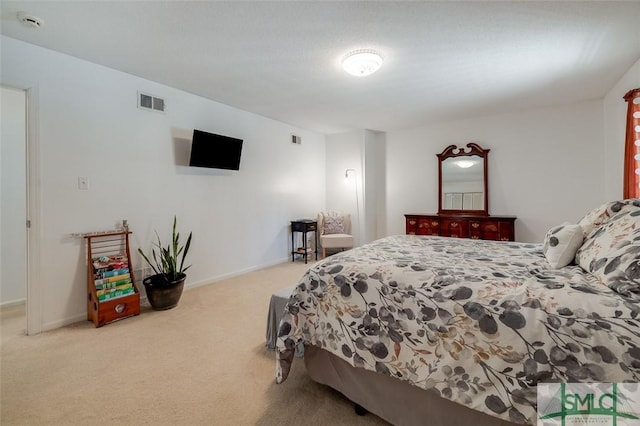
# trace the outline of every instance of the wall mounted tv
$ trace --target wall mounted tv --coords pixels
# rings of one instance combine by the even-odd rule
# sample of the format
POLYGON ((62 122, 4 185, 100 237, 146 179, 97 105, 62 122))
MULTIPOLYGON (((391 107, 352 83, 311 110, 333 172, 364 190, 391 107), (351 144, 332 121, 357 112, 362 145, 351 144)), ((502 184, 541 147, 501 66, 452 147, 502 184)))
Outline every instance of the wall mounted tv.
POLYGON ((200 167, 221 169, 234 170, 239 170, 243 140, 226 136, 210 133, 196 129, 193 133, 191 152, 189 165, 195 167, 200 167))

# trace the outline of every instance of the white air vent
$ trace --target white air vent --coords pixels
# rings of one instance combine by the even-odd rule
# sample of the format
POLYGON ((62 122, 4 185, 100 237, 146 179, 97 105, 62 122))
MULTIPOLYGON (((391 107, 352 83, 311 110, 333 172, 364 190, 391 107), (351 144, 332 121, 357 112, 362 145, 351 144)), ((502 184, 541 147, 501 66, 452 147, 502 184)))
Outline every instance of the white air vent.
POLYGON ((164 99, 155 97, 149 94, 138 92, 138 108, 156 111, 161 112, 165 112, 165 103, 164 99))
POLYGON ((301 136, 291 134, 291 139, 292 143, 297 144, 301 144, 301 136))
POLYGON ((153 109, 159 111, 164 111, 164 99, 154 97, 153 100, 153 109))

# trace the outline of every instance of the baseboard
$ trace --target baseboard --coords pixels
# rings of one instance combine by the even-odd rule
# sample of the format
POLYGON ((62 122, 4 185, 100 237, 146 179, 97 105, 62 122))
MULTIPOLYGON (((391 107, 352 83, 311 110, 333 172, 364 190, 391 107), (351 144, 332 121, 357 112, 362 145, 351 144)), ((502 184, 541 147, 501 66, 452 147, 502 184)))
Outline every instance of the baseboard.
MULTIPOLYGON (((187 279, 187 283, 185 286, 185 290, 206 285, 247 273, 284 263, 289 261, 289 257, 279 259, 258 265, 257 265, 241 270, 233 272, 212 277, 207 279, 194 282, 189 282, 187 279)), ((83 313, 61 320, 43 324, 42 331, 48 331, 79 322, 87 320, 87 314, 83 313)), ((146 297, 143 296, 144 290, 142 287, 141 292, 141 303, 146 301, 146 297)))
POLYGON ((289 261, 289 257, 285 257, 280 259, 269 262, 262 264, 253 266, 242 270, 232 272, 208 278, 204 280, 197 281, 192 283, 187 280, 187 284, 185 286, 185 290, 187 289, 194 288, 214 283, 225 279, 232 278, 236 276, 273 266, 281 264, 289 261))
POLYGON ((19 305, 24 304, 26 303, 26 299, 20 299, 18 300, 9 301, 1 303, 0 304, 0 309, 3 308, 7 308, 19 305))
POLYGON ((75 316, 61 320, 43 324, 42 329, 43 332, 48 331, 69 325, 83 321, 87 321, 87 313, 82 313, 84 314, 79 314, 75 316))

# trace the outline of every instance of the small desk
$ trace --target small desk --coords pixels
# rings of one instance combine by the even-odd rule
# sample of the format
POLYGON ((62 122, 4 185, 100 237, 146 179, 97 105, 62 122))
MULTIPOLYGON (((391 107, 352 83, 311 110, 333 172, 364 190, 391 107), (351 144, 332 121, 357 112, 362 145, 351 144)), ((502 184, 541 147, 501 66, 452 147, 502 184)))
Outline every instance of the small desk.
POLYGON ((315 244, 314 248, 316 261, 318 258, 318 253, 317 249, 318 245, 317 226, 317 221, 308 219, 301 219, 299 220, 291 221, 291 245, 292 249, 291 253, 292 257, 292 263, 295 259, 295 254, 303 256, 306 265, 308 256, 311 252, 307 245, 307 232, 314 232, 315 240, 315 244), (301 232, 303 240, 302 247, 296 248, 294 241, 294 232, 301 232))

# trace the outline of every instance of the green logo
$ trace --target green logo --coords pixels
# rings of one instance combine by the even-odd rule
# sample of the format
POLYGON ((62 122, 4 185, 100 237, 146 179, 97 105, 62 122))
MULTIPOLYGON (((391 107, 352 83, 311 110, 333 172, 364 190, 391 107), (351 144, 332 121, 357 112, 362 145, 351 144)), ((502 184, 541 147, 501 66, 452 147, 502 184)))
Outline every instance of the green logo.
POLYGON ((635 425, 640 425, 640 386, 636 383, 538 383, 538 425, 550 426, 557 425, 566 426, 589 425, 610 425, 614 426, 635 425))

